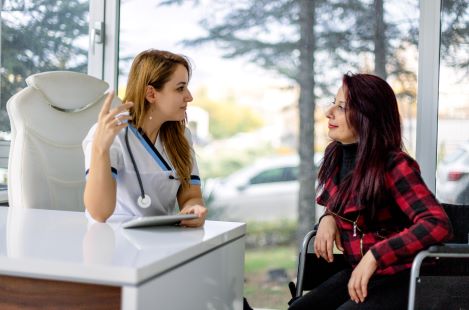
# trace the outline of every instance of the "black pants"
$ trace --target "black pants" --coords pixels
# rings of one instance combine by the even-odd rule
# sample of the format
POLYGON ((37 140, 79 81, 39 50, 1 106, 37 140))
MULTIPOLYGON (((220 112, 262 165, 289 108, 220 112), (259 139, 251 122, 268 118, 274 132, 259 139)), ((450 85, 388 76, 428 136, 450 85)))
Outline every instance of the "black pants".
POLYGON ((347 285, 351 275, 352 269, 346 269, 339 272, 297 300, 290 306, 289 310, 314 309, 326 310, 327 309, 338 309, 342 310, 359 309, 381 309, 398 310, 407 308, 410 275, 409 271, 402 272, 395 275, 385 276, 375 276, 371 278, 368 287, 368 295, 363 303, 356 303, 350 299, 348 292, 347 285))

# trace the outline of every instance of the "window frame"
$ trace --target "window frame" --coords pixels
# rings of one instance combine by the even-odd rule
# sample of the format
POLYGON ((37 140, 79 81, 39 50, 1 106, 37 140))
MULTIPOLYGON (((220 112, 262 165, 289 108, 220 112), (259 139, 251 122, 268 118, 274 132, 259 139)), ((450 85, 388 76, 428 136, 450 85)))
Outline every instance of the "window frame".
POLYGON ((420 4, 418 55, 419 59, 418 70, 418 85, 416 130, 416 158, 421 168, 421 172, 423 179, 430 190, 436 194, 436 183, 438 124, 439 77, 440 63, 441 1, 424 1, 420 0, 420 4))
POLYGON ((89 26, 90 48, 88 52, 88 74, 96 77, 105 81, 109 84, 111 89, 117 89, 118 69, 118 64, 119 58, 118 53, 119 43, 120 11, 120 0, 109 0, 105 1, 95 0, 90 0, 90 17, 89 26), (96 43, 92 47, 92 28, 102 22, 104 26, 104 39, 103 43, 96 43))

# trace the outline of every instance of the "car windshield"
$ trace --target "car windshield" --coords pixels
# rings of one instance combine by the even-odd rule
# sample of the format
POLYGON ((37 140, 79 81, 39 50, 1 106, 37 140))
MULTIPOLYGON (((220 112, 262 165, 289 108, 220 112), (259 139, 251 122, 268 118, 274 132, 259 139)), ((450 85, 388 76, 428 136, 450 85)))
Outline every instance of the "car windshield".
POLYGON ((445 163, 445 164, 453 162, 460 158, 465 152, 465 150, 460 148, 451 153, 448 155, 443 159, 443 163, 445 163))
POLYGON ((266 170, 253 177, 250 181, 250 184, 258 184, 267 183, 282 182, 295 181, 298 177, 298 167, 282 167, 276 168, 266 170))

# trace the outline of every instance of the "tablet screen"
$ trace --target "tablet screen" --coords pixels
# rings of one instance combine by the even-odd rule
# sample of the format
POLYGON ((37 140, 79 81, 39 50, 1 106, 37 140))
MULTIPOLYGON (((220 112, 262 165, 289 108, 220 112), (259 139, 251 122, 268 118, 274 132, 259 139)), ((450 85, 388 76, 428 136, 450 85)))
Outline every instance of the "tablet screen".
POLYGON ((170 225, 179 224, 180 220, 193 219, 197 218, 197 214, 178 214, 174 215, 164 215, 158 216, 138 217, 123 223, 122 226, 124 228, 135 228, 140 227, 157 226, 170 225))

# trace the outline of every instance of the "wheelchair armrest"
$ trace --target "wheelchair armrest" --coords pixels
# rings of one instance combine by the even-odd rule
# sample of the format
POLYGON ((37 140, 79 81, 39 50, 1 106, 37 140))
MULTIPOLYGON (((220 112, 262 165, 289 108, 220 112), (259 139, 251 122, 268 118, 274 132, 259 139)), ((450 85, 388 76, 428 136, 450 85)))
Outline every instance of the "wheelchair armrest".
POLYGON ((448 243, 440 245, 435 245, 431 246, 428 248, 428 252, 434 254, 432 253, 459 254, 463 254, 468 253, 469 255, 469 244, 460 244, 452 243, 454 244, 448 243))
POLYGON ((312 238, 314 238, 316 235, 317 231, 315 228, 307 233, 303 239, 302 245, 301 252, 302 253, 306 254, 309 246, 309 244, 312 238))
POLYGON ((409 290, 409 297, 408 310, 414 310, 417 279, 420 275, 420 268, 424 259, 428 257, 434 257, 457 258, 469 258, 469 244, 446 243, 446 244, 435 245, 431 246, 426 250, 419 252, 414 259, 412 264, 411 273, 410 285, 409 290))
POLYGON ((420 251, 415 257, 412 264, 411 273, 411 281, 415 280, 420 274, 420 268, 424 259, 428 257, 435 257, 456 258, 460 258, 469 257, 469 244, 454 244, 448 243, 446 244, 434 245, 425 250, 420 251))
MULTIPOLYGON (((309 244, 312 238, 316 235, 317 231, 316 229, 312 229, 314 230, 308 232, 305 236, 303 240, 302 246, 300 251, 298 265, 297 280, 296 291, 294 296, 291 297, 296 298, 297 298, 301 296, 302 292, 303 282, 304 276, 302 271, 304 270, 306 260, 306 256, 308 251, 309 244)), ((293 287, 291 289, 293 292, 293 287)))

